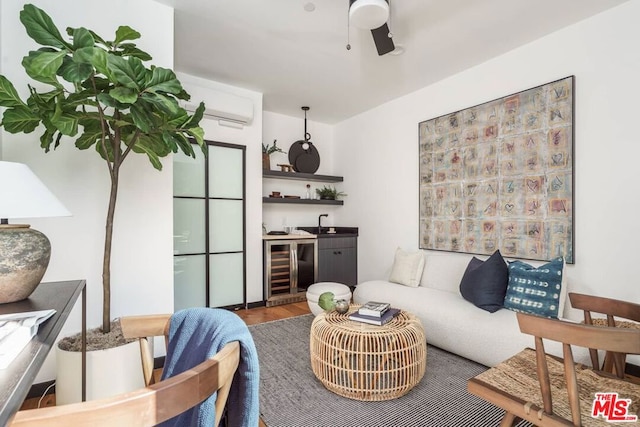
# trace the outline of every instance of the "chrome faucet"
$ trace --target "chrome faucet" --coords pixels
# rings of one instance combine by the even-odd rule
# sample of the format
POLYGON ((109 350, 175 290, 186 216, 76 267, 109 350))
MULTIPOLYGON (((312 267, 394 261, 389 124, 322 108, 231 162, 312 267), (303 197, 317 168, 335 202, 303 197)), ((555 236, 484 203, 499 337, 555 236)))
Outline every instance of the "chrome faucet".
POLYGON ((322 233, 321 218, 324 217, 328 217, 328 214, 320 214, 318 218, 318 234, 320 234, 322 233))

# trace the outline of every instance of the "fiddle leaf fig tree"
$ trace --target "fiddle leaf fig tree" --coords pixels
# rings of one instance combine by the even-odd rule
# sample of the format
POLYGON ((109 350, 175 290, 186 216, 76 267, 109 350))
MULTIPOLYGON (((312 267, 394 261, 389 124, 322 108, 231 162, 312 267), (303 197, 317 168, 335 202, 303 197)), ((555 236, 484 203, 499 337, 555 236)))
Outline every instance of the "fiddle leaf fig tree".
POLYGON ((20 13, 20 19, 30 37, 43 47, 29 53, 23 59, 22 64, 28 76, 37 82, 37 88, 28 84, 29 94, 27 100, 22 99, 11 82, 0 74, 0 106, 6 108, 0 123, 8 133, 29 133, 41 130, 40 145, 47 152, 58 147, 63 139, 71 138, 80 150, 94 149, 103 160, 110 177, 110 193, 106 222, 103 265, 103 301, 102 332, 109 333, 111 320, 110 307, 111 292, 110 273, 113 226, 121 165, 132 153, 145 154, 155 169, 162 170, 161 158, 179 151, 195 158, 192 140, 204 149, 204 131, 199 125, 204 109, 202 102, 192 115, 180 106, 179 101, 190 99, 172 70, 145 64, 152 57, 137 47, 132 41, 140 38, 140 33, 127 26, 119 26, 112 41, 107 41, 93 31, 83 27, 66 29, 67 37, 63 37, 47 13, 28 3, 20 13))

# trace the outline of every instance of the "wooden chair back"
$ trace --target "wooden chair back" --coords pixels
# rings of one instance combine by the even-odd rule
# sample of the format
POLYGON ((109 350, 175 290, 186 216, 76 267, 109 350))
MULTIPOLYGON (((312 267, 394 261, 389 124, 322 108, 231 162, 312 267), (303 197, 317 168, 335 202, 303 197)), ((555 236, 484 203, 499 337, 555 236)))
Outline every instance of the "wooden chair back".
POLYGON ((521 332, 534 336, 535 350, 526 349, 507 360, 469 380, 467 390, 506 411, 500 426, 513 426, 523 418, 537 426, 568 426, 601 425, 603 420, 591 418, 590 413, 596 392, 617 392, 635 402, 640 401, 640 385, 628 379, 620 379, 608 373, 592 369, 575 363, 572 346, 629 354, 640 354, 640 330, 595 326, 561 320, 545 318, 517 312, 517 318, 521 332), (563 359, 545 353, 545 339, 562 343, 563 359))
MULTIPOLYGON (((217 391, 215 426, 219 424, 229 393, 232 381, 240 360, 240 344, 235 340, 223 347, 215 356, 180 374, 135 391, 97 400, 55 407, 21 411, 17 413, 10 426, 30 427, 45 426, 50 427, 75 426, 100 427, 123 426, 154 426, 175 416, 195 406, 217 391)), ((158 316, 134 316, 121 319, 123 334, 128 338, 140 338, 145 341, 150 336, 168 335, 170 315, 158 316)), ((153 355, 143 353, 142 357, 145 370, 145 378, 149 377, 149 383, 153 383, 153 355)))
POLYGON ((516 313, 521 332, 535 336, 535 345, 537 372, 543 403, 544 413, 554 414, 552 400, 550 379, 543 339, 548 339, 563 343, 563 359, 567 392, 573 425, 581 426, 581 419, 579 389, 575 364, 571 345, 587 348, 599 349, 617 353, 640 354, 640 331, 617 328, 605 328, 540 317, 521 313, 516 313))
MULTIPOLYGON (((568 293, 572 307, 583 311, 584 319, 584 323, 588 325, 629 328, 640 329, 640 304, 608 298, 576 293, 568 293), (592 314, 601 315, 595 317, 592 314)), ((597 349, 591 348, 589 349, 592 366, 596 369, 600 369, 607 372, 614 373, 620 378, 624 377, 626 358, 624 353, 607 352, 601 366, 597 349)))

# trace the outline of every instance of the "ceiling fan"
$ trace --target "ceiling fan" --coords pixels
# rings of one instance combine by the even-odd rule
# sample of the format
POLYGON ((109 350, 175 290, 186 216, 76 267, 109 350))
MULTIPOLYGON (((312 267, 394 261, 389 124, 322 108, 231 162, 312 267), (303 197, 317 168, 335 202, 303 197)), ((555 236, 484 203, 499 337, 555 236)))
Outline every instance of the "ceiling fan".
MULTIPOLYGON (((389 0, 349 0, 349 24, 361 29, 366 29, 371 31, 375 45, 379 55, 381 56, 393 51, 395 48, 390 30, 387 22, 390 15, 390 9, 389 0)), ((350 45, 347 45, 347 49, 350 50, 350 45)))

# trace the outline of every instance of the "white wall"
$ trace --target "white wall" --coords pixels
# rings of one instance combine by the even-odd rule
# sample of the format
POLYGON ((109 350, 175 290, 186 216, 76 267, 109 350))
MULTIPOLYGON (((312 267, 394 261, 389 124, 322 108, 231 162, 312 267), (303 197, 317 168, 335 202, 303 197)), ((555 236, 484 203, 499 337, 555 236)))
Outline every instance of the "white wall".
POLYGON ((640 50, 637 46, 640 34, 637 18, 640 14, 640 0, 633 0, 616 8, 564 29, 411 94, 378 107, 337 125, 335 131, 335 143, 342 153, 336 157, 335 168, 345 175, 345 190, 350 196, 342 211, 342 221, 359 225, 359 278, 363 281, 388 275, 396 246, 416 249, 418 245, 418 123, 442 115, 571 75, 576 75, 575 117, 575 265, 568 266, 567 273, 573 290, 639 302, 640 298, 633 267, 637 260, 635 220, 640 207, 640 199, 637 195, 639 145, 637 135, 638 100, 640 95, 640 50))
POLYGON ((253 102, 253 121, 241 129, 232 128, 220 125, 217 120, 204 118, 201 124, 205 131, 205 139, 213 141, 242 145, 246 146, 246 249, 247 269, 246 273, 247 289, 247 303, 263 301, 262 282, 262 213, 261 186, 262 180, 261 157, 261 139, 263 122, 262 115, 262 93, 247 90, 192 76, 182 73, 178 73, 179 78, 190 95, 192 103, 197 103, 215 98, 218 94, 239 96, 249 99, 253 102))
MULTIPOLYGON (((52 242, 52 256, 44 281, 87 279, 88 326, 98 326, 101 321, 102 293, 101 281, 105 218, 109 191, 109 179, 105 164, 93 150, 79 151, 69 139, 63 140, 59 149, 46 154, 39 147, 39 133, 12 135, 3 131, 2 159, 27 163, 72 213, 73 217, 29 220, 33 227, 45 233, 52 242)), ((121 171, 121 182, 116 214, 112 260, 112 316, 173 311, 172 174, 171 158, 165 159, 163 172, 155 171, 145 156, 133 154, 125 163, 121 171)), ((142 38, 136 43, 153 56, 152 64, 173 68, 173 9, 150 0, 131 1, 113 0, 107 5, 99 0, 32 0, 28 2, 46 10, 63 34, 66 27, 88 27, 107 39, 113 39, 118 25, 128 25, 142 33, 142 38)), ((31 83, 20 63, 29 50, 39 47, 27 35, 19 19, 19 12, 26 2, 19 0, 1 0, 0 5, 1 60, 0 66, 4 75, 13 83, 24 98, 27 93, 27 83, 31 83)), ((78 303, 60 336, 80 330, 80 304, 78 303)), ((54 377, 55 366, 51 355, 35 382, 54 377)))
MULTIPOLYGON (((340 218, 343 207, 327 205, 301 205, 263 204, 263 220, 268 231, 277 230, 282 230, 284 225, 293 226, 313 226, 317 225, 319 215, 325 213, 329 214, 328 218, 323 218, 323 225, 356 226, 341 223, 340 218)), ((294 142, 304 139, 304 114, 301 109, 299 118, 265 111, 263 117, 263 143, 271 145, 276 138, 277 145, 287 153, 294 142)), ((313 115, 313 107, 307 112, 307 131, 311 136, 311 141, 319 152, 320 164, 316 174, 329 175, 342 175, 342 170, 335 168, 335 157, 333 137, 333 126, 310 120, 313 115)), ((278 191, 283 195, 295 195, 304 197, 306 192, 306 185, 310 184, 312 197, 315 197, 315 189, 326 185, 342 189, 343 183, 308 182, 295 180, 265 179, 262 184, 262 196, 268 196, 273 191, 278 191)), ((281 170, 276 164, 288 164, 288 154, 274 153, 271 157, 271 170, 281 170)), ((345 197, 345 204, 349 203, 349 198, 345 197)))

